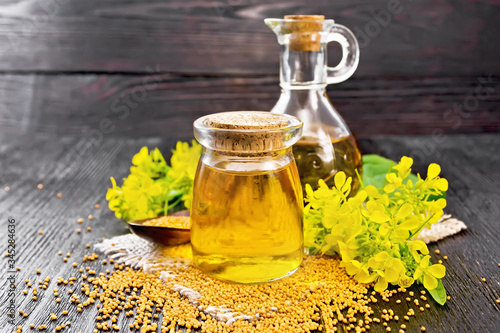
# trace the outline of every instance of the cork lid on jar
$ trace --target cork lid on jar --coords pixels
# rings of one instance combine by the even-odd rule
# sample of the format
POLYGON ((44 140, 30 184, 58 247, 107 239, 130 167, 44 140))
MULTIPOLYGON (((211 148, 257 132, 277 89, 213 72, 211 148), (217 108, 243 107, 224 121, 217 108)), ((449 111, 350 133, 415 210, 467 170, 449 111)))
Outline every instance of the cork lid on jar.
POLYGON ((213 114, 200 118, 194 122, 194 131, 196 139, 204 146, 211 149, 228 152, 243 153, 262 153, 289 147, 299 139, 302 131, 302 123, 298 118, 288 115, 274 114, 269 112, 251 111, 233 111, 213 114))

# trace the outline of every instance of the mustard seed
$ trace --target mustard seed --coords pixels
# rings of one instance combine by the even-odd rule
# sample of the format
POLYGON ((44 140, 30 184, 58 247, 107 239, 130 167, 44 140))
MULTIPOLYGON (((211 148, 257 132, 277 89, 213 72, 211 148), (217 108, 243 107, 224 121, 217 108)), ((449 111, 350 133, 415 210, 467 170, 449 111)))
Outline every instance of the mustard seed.
POLYGON ((10 190, 10 186, 9 188, 8 186, 4 188, 5 193, 6 192, 9 192, 10 190))
POLYGON ((62 198, 62 193, 57 193, 57 197, 60 198, 62 198))
POLYGON ((42 185, 44 184, 38 184, 37 187, 39 190, 42 190, 44 186, 42 185))
POLYGON ((89 215, 88 218, 89 220, 93 220, 93 215, 89 215))
POLYGON ((99 209, 100 207, 100 205, 99 204, 95 204, 94 208, 95 206, 95 209, 99 209))

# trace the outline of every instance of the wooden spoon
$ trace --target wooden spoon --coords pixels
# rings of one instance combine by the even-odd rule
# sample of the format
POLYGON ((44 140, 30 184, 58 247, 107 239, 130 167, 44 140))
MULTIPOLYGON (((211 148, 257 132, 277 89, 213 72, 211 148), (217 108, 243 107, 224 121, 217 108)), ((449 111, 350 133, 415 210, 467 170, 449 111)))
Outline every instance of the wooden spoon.
MULTIPOLYGON (((131 232, 140 237, 166 246, 183 244, 184 243, 188 243, 190 240, 190 229, 179 228, 158 226, 147 225, 143 224, 152 219, 145 219, 147 220, 133 221, 127 223, 131 232)), ((190 216, 188 209, 184 211, 180 211, 170 215, 174 216, 190 216)))

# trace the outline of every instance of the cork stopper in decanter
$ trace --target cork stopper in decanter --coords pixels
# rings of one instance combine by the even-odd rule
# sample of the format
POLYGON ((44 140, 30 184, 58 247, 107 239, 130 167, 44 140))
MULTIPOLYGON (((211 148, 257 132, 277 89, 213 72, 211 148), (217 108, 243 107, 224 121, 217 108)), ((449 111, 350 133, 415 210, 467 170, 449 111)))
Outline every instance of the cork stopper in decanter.
POLYGON ((289 46, 291 51, 306 51, 319 52, 321 47, 321 33, 323 30, 323 22, 326 18, 322 15, 285 15, 284 19, 289 21, 285 24, 287 31, 291 33, 289 46))

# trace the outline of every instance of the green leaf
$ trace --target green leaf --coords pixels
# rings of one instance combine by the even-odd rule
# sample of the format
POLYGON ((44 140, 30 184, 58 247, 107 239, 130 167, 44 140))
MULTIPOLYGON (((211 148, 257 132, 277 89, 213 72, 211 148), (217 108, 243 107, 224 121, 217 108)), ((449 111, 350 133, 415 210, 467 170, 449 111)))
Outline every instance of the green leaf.
POLYGON ((435 289, 429 290, 428 290, 430 294, 436 302, 440 304, 440 305, 444 305, 446 301, 447 294, 443 284, 442 283, 441 279, 437 279, 438 281, 438 285, 435 289))
MULTIPOLYGON (((363 170, 362 181, 364 186, 372 185, 378 188, 383 188, 386 184, 386 177, 387 173, 391 171, 393 166, 397 165, 397 163, 391 160, 376 154, 367 154, 362 156, 363 166, 363 170)), ((405 182, 410 181, 414 184, 416 184, 418 180, 418 177, 412 173, 410 174, 405 182)), ((429 200, 436 200, 439 198, 446 198, 446 193, 441 194, 443 195, 437 196, 433 195, 429 197, 429 200)))
MULTIPOLYGON (((378 188, 384 188, 386 181, 386 175, 397 163, 391 160, 376 154, 367 154, 362 156, 363 164, 363 182, 364 186, 372 185, 378 188)), ((414 175, 412 174, 407 178, 412 180, 415 184, 419 179, 414 175)))

